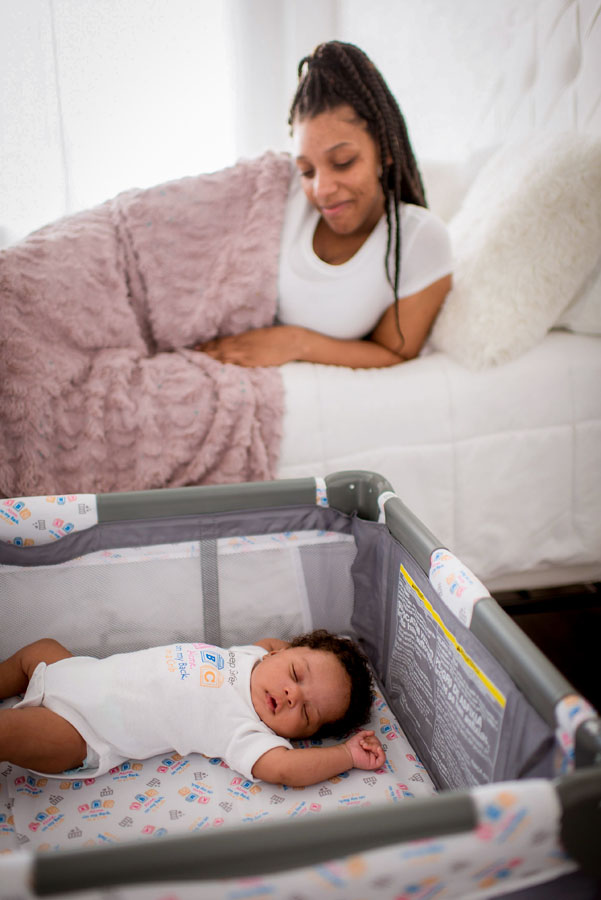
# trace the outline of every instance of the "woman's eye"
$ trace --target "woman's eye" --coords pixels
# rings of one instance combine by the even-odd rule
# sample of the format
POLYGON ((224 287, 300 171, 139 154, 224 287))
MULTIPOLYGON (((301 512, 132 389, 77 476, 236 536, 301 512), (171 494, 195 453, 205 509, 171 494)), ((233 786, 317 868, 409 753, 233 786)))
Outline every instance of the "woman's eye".
POLYGON ((355 162, 355 158, 341 162, 338 162, 334 164, 334 168, 339 169, 345 169, 349 167, 355 162))
POLYGON ((309 178, 313 177, 313 171, 311 170, 307 170, 303 171, 300 171, 300 176, 303 178, 309 178))

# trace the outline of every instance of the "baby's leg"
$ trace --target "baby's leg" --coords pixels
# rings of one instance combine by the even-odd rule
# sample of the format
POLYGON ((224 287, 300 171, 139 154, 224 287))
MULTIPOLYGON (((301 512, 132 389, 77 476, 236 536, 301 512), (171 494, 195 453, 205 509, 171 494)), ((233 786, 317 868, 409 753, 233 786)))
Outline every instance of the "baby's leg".
MULTIPOLYGON (((77 730, 59 715, 43 707, 28 707, 20 709, 0 710, 0 760, 51 774, 55 774, 80 765, 86 756, 87 748, 86 743, 77 730)), ((54 639, 42 639, 26 646, 5 661, 0 662, 0 699, 25 692, 31 676, 40 662, 53 663, 73 655, 54 639)))
POLYGON ((87 752, 86 742, 75 728, 61 716, 43 707, 28 707, 16 709, 0 710, 0 759, 27 768, 51 774, 57 774, 69 769, 75 768, 82 764, 87 752))
POLYGON ((50 664, 69 657, 73 655, 59 643, 52 639, 42 639, 26 646, 9 658, 0 663, 0 699, 10 697, 24 693, 35 669, 41 661, 50 664))

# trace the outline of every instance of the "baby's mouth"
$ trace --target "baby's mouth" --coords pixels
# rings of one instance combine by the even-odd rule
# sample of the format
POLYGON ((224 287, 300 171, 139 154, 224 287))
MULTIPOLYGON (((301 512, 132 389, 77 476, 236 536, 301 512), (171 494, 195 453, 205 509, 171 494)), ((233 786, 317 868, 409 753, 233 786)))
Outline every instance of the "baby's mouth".
POLYGON ((267 705, 271 712, 275 713, 277 709, 277 701, 271 694, 267 693, 267 705))

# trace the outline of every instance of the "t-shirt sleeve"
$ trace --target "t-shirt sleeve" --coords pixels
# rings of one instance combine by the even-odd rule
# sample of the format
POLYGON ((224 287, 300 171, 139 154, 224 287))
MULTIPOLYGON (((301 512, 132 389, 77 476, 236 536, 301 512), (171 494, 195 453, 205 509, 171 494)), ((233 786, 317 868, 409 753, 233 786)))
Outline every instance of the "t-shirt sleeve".
POLYGON ((398 297, 409 296, 422 290, 441 278, 451 273, 453 267, 452 250, 449 232, 445 223, 428 209, 419 208, 419 214, 413 213, 413 220, 408 228, 403 228, 401 255, 401 274, 398 297))
POLYGON ((250 727, 244 731, 233 735, 224 757, 225 761, 231 768, 240 773, 249 780, 256 780, 252 774, 252 769, 257 760, 267 752, 277 747, 283 747, 287 749, 293 749, 292 744, 286 738, 276 735, 265 726, 265 730, 255 730, 250 727))

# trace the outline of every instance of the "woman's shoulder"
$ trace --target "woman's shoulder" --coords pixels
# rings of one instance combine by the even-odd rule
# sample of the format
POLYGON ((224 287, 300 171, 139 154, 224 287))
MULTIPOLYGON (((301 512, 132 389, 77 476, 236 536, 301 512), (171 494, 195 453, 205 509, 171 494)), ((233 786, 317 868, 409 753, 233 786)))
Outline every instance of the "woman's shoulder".
POLYGON ((405 296, 418 291, 452 271, 453 265, 453 258, 450 234, 446 224, 438 215, 427 208, 411 204, 403 204, 401 221, 402 235, 401 251, 402 255, 401 280, 398 296, 405 296))
POLYGON ((403 202, 401 204, 401 219, 403 228, 408 227, 418 228, 425 227, 441 230, 447 230, 447 225, 440 216, 427 207, 420 206, 420 205, 403 202))
POLYGON ((449 230, 447 224, 434 212, 428 208, 404 202, 401 207, 401 225, 405 247, 420 245, 424 245, 431 248, 439 248, 449 254, 451 242, 449 230))

